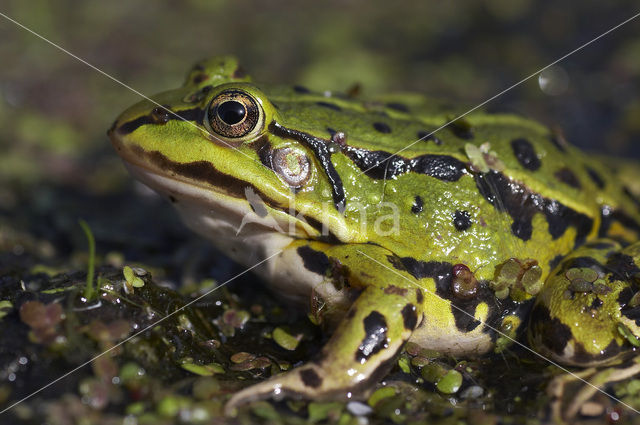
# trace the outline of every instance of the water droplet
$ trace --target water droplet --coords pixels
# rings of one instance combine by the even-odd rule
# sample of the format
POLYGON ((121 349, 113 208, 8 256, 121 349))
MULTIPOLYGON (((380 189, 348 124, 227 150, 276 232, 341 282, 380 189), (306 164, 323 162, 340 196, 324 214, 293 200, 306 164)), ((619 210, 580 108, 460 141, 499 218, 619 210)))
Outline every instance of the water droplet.
POLYGON ((560 66, 554 65, 541 72, 538 77, 538 83, 541 90, 546 94, 552 96, 556 96, 562 94, 568 89, 569 83, 569 76, 565 70, 565 69, 560 66))

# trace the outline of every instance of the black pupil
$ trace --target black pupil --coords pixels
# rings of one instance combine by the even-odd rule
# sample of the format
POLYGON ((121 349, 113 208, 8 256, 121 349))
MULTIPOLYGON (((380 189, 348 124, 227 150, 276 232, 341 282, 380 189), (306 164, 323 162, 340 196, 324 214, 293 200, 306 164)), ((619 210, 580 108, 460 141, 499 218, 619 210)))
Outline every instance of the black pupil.
POLYGON ((227 101, 220 104, 217 109, 217 113, 219 117, 222 121, 228 125, 234 125, 242 121, 246 114, 246 110, 243 104, 239 102, 235 101, 227 101))

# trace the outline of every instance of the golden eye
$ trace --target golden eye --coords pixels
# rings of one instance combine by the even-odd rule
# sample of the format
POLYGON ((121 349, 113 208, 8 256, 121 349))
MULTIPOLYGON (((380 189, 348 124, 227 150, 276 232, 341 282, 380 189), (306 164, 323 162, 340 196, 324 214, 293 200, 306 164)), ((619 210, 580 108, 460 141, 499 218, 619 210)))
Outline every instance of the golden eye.
POLYGON ((217 95, 211 102, 208 111, 208 121, 211 128, 215 133, 228 138, 238 138, 246 136, 254 130, 260 121, 262 111, 252 96, 242 91, 236 90, 228 90, 217 95))
POLYGON ((273 168, 287 184, 294 188, 297 188, 305 184, 310 176, 311 172, 309 160, 304 152, 288 147, 286 148, 278 149, 273 152, 272 159, 273 168))

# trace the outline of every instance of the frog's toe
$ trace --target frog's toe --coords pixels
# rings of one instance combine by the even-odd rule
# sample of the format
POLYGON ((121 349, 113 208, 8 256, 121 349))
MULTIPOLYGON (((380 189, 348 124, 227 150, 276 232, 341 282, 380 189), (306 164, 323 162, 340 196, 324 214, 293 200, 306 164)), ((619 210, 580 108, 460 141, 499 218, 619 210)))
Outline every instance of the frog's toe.
POLYGON ((315 398, 324 394, 327 389, 322 377, 323 373, 317 365, 313 363, 309 363, 301 366, 291 371, 277 375, 257 384, 248 387, 234 394, 225 405, 225 414, 228 416, 233 416, 237 408, 244 404, 263 399, 270 398, 277 400, 284 398, 284 397, 299 396, 307 398, 315 398))

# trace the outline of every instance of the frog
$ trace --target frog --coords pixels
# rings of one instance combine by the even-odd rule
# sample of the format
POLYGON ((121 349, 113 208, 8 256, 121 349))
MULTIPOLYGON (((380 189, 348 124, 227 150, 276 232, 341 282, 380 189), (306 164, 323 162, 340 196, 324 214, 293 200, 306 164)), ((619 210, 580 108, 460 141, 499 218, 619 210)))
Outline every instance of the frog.
POLYGON ((560 131, 519 115, 487 113, 478 109, 463 115, 459 106, 415 94, 393 93, 364 98, 356 89, 345 93, 313 90, 301 85, 271 85, 254 82, 233 56, 221 56, 201 61, 191 68, 182 86, 143 100, 121 113, 107 133, 130 174, 171 202, 188 228, 205 237, 230 258, 256 272, 278 297, 307 309, 331 336, 316 357, 286 372, 276 374, 234 393, 225 406, 229 414, 245 403, 267 398, 298 397, 312 399, 350 400, 366 393, 385 376, 407 342, 446 355, 474 358, 494 353, 522 340, 533 351, 561 366, 587 369, 598 387, 638 372, 635 350, 640 344, 640 215, 639 166, 589 155, 570 144, 560 131), (613 367, 628 373, 604 373, 613 367))

